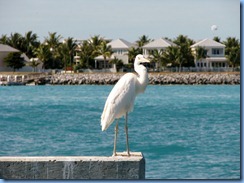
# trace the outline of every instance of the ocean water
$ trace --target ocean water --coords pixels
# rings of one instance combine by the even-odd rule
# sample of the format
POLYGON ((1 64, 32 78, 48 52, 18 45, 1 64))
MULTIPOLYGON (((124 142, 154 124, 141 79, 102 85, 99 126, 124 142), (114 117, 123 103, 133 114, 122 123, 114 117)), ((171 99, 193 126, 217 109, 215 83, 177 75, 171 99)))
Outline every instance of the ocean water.
MULTIPOLYGON (((129 139, 131 151, 142 152, 146 160, 146 179, 240 179, 240 85, 210 85, 188 86, 179 85, 159 86, 148 85, 145 93, 138 96, 135 102, 134 111, 129 114, 129 139)), ((101 132, 100 117, 107 97, 113 86, 80 85, 82 86, 18 86, 0 87, 0 156, 84 156, 112 156, 115 123, 110 126, 107 131, 101 132)), ((119 121, 118 151, 125 151, 124 119, 119 121)))

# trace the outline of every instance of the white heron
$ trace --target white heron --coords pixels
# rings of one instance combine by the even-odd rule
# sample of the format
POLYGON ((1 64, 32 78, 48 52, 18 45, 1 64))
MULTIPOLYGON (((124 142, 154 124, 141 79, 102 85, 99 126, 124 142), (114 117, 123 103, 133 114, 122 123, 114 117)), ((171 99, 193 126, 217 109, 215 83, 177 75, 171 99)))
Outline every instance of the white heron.
POLYGON ((126 141, 127 155, 130 156, 130 152, 128 138, 128 128, 127 124, 128 120, 128 113, 132 111, 134 106, 134 101, 137 95, 144 92, 147 86, 148 82, 148 75, 146 67, 140 63, 145 63, 150 62, 140 54, 136 56, 134 64, 134 69, 138 75, 132 73, 128 73, 121 77, 120 79, 113 88, 108 97, 105 104, 103 112, 101 116, 101 123, 102 131, 106 130, 112 123, 116 119, 118 119, 115 128, 114 147, 113 152, 113 156, 116 156, 116 148, 118 129, 118 121, 123 115, 125 118, 125 127, 126 141))

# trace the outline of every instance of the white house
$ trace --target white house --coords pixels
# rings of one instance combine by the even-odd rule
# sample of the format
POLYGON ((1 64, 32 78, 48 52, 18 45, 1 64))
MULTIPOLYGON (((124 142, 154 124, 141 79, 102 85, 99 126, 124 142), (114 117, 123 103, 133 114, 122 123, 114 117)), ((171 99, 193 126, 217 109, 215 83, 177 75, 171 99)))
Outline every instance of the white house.
MULTIPOLYGON (((110 60, 115 58, 121 59, 124 64, 128 64, 129 62, 128 54, 128 50, 132 47, 133 47, 133 44, 123 39, 115 39, 117 40, 113 40, 106 45, 111 46, 113 52, 112 56, 108 59, 106 60, 110 60)), ((101 55, 95 58, 95 68, 101 69, 102 68, 108 68, 112 66, 107 62, 105 62, 105 67, 104 64, 104 59, 102 55, 101 55)))
POLYGON ((228 67, 228 61, 225 56, 225 45, 215 41, 211 39, 204 39, 192 45, 191 48, 194 55, 196 52, 196 48, 198 47, 202 47, 207 50, 207 58, 198 60, 195 60, 195 66, 198 68, 205 68, 210 69, 224 67, 228 67))
MULTIPOLYGON (((0 44, 0 73, 1 71, 4 72, 8 72, 14 70, 11 68, 6 66, 4 62, 4 58, 7 57, 8 54, 12 52, 18 52, 20 51, 8 45, 0 44)), ((21 57, 25 60, 25 63, 26 65, 17 71, 24 72, 29 72, 33 71, 33 68, 29 66, 28 65, 29 61, 30 62, 32 61, 26 56, 27 55, 23 53, 22 55, 21 53, 21 57)), ((41 62, 37 68, 39 70, 41 70, 41 62)))
MULTIPOLYGON (((158 38, 160 39, 157 39, 147 44, 142 47, 143 49, 143 54, 146 58, 150 56, 154 50, 157 50, 163 52, 167 47, 172 46, 176 46, 176 44, 168 40, 163 38, 158 38)), ((159 70, 161 70, 161 66, 157 65, 159 64, 157 62, 156 65, 153 63, 151 63, 150 67, 154 68, 159 66, 159 70)))
POLYGON ((177 45, 172 42, 168 40, 163 38, 158 38, 160 39, 157 39, 147 44, 142 47, 143 49, 143 54, 145 57, 149 57, 149 56, 152 52, 153 50, 164 51, 167 47, 171 46, 175 46, 177 45))
POLYGON ((6 65, 4 63, 4 58, 7 57, 8 54, 12 52, 18 52, 20 51, 7 45, 1 44, 0 45, 0 71, 10 71, 10 68, 6 67, 6 65))

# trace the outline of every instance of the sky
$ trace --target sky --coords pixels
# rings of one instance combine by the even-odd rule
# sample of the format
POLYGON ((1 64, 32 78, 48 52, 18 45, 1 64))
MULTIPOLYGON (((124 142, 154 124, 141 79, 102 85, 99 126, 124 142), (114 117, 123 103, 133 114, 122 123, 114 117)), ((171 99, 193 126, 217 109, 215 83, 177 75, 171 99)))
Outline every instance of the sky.
POLYGON ((21 33, 23 36, 27 31, 32 31, 37 34, 40 40, 44 40, 45 37, 48 37, 48 32, 56 32, 64 38, 71 37, 78 39, 87 39, 92 36, 97 35, 111 39, 123 38, 128 41, 133 42, 137 40, 140 36, 145 35, 152 39, 157 39, 163 37, 167 37, 172 39, 176 38, 179 34, 185 35, 194 40, 199 40, 212 37, 217 36, 224 40, 228 37, 235 37, 240 40, 240 0, 0 0, 0 36, 5 34, 9 35, 16 32, 21 33), (211 25, 217 25, 217 30, 211 31, 211 25))

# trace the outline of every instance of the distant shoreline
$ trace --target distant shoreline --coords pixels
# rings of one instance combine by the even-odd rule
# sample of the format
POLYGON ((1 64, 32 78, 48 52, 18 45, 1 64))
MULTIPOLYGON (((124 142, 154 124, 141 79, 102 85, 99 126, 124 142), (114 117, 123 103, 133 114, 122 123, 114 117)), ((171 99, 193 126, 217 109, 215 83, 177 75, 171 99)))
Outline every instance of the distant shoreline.
MULTIPOLYGON (((47 84, 54 85, 114 85, 125 73, 78 73, 72 74, 68 73, 64 74, 54 74, 50 75, 42 73, 37 74, 37 73, 32 74, 28 75, 23 73, 0 73, 0 85, 43 85, 47 84)), ((224 84, 233 85, 240 84, 240 72, 194 72, 184 73, 186 72, 178 73, 174 72, 170 73, 165 73, 149 73, 149 84, 154 85, 172 85, 176 84, 181 85, 204 85, 208 84, 219 85, 224 84)))

